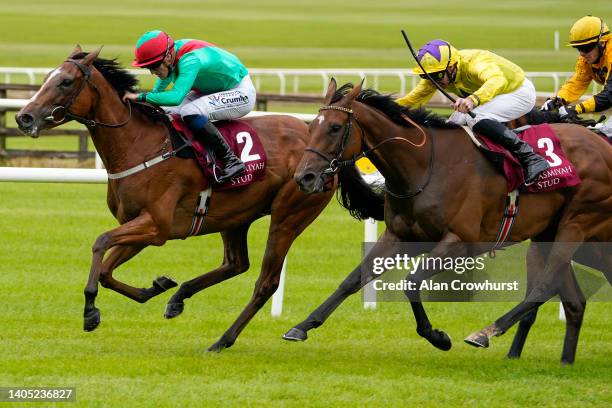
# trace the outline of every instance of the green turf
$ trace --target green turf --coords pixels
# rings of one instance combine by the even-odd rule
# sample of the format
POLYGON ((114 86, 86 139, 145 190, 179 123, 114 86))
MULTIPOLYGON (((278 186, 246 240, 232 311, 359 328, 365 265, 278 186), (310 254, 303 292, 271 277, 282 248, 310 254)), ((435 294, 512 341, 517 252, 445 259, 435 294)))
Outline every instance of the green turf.
MULTIPOLYGON (((105 186, 52 185, 0 183, 0 345, 0 386, 76 386, 78 406, 162 407, 167 406, 521 406, 611 406, 612 371, 609 303, 590 303, 587 309, 575 366, 559 367, 564 324, 559 322, 556 302, 543 306, 521 361, 503 360, 514 331, 493 340, 490 350, 477 350, 463 344, 462 337, 494 320, 512 305, 505 303, 468 304, 440 303, 426 304, 433 322, 454 337, 454 347, 449 353, 436 350, 416 335, 410 309, 405 303, 380 303, 376 311, 364 311, 358 295, 349 299, 324 326, 311 332, 305 344, 285 343, 279 336, 302 319, 330 293, 359 260, 363 227, 333 203, 298 240, 289 254, 283 317, 271 319, 269 304, 253 320, 231 349, 213 355, 203 352, 228 328, 249 299, 258 272, 266 236, 267 218, 256 223, 250 233, 251 271, 187 300, 184 315, 168 322, 162 316, 168 293, 141 305, 101 288, 97 303, 102 312, 102 325, 93 333, 82 332, 83 289, 87 278, 93 241, 100 233, 117 225, 105 206, 105 186)), ((559 29, 563 46, 570 25, 587 12, 609 18, 609 1, 543 1, 430 1, 426 2, 372 1, 214 1, 110 0, 99 2, 30 0, 25 2, 0 0, 0 66, 56 67, 78 42, 88 51, 103 44, 102 57, 116 57, 128 67, 136 38, 146 29, 163 28, 178 38, 193 37, 209 40, 236 53, 249 67, 268 68, 283 67, 410 68, 413 64, 398 30, 406 28, 415 46, 441 36, 461 48, 486 48, 512 59, 528 71, 571 71, 576 55, 572 49, 553 50, 553 32, 559 29)), ((217 266, 223 255, 218 235, 168 243, 162 248, 150 248, 118 270, 115 276, 137 286, 149 286, 152 279, 165 273, 182 282, 217 266)), ((10 148, 74 148, 75 138, 33 139, 9 140, 10 148)), ((305 111, 294 106, 273 105, 275 110, 305 111)), ((319 90, 321 85, 314 79, 308 87, 319 90)))
MULTIPOLYGON (((587 310, 575 366, 562 368, 558 363, 564 328, 555 303, 545 305, 530 336, 522 361, 508 361, 504 359, 514 331, 493 340, 490 350, 475 349, 462 343, 462 337, 488 324, 512 305, 507 303, 427 303, 433 324, 448 331, 455 343, 450 352, 440 352, 416 335, 410 309, 405 303, 381 303, 375 311, 363 310, 359 295, 350 298, 322 328, 311 331, 307 343, 286 343, 279 336, 302 319, 330 293, 359 260, 363 225, 354 221, 334 202, 298 240, 289 254, 283 317, 271 318, 269 304, 253 320, 231 348, 217 355, 204 352, 231 324, 248 300, 260 265, 268 219, 256 222, 249 235, 251 271, 188 299, 184 314, 173 321, 161 317, 170 294, 163 294, 142 306, 102 287, 96 304, 102 310, 102 323, 94 333, 82 332, 83 289, 87 278, 93 241, 100 233, 116 225, 105 205, 105 185, 53 185, 2 183, 0 187, 0 225, 2 248, 0 255, 1 331, 0 386, 76 386, 78 406, 164 407, 169 406, 467 406, 609 406, 612 371, 609 303, 590 303, 587 310)), ((116 276, 137 286, 149 286, 152 279, 165 273, 182 282, 217 266, 222 258, 218 235, 169 242, 162 248, 150 248, 117 271, 116 276)))

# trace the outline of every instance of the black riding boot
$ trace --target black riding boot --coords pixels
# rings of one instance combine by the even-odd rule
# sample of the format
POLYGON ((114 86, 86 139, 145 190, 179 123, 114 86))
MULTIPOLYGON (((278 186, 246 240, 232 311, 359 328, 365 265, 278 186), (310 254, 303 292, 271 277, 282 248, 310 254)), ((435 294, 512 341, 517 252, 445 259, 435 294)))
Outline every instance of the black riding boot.
POLYGON ((518 138, 515 133, 499 122, 489 119, 482 119, 473 126, 473 130, 486 136, 499 143, 518 159, 523 169, 526 185, 532 184, 542 172, 546 170, 550 167, 546 159, 534 152, 530 145, 518 138))
POLYGON ((223 161, 224 167, 219 169, 216 173, 217 182, 222 183, 245 172, 246 168, 244 164, 232 151, 215 125, 202 116, 198 115, 190 115, 183 118, 191 130, 195 132, 196 136, 201 137, 205 144, 212 152, 216 158, 223 161))

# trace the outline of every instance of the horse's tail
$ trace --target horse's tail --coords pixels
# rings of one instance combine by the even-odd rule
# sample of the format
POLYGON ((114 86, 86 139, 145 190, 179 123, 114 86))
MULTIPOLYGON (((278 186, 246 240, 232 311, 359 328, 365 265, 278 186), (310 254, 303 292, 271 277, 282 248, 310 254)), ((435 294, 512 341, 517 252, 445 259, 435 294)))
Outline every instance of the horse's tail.
POLYGON ((365 181, 355 166, 343 166, 340 170, 338 175, 339 179, 339 187, 337 191, 337 198, 341 205, 346 208, 353 217, 359 220, 370 218, 380 221, 384 220, 384 191, 378 191, 365 181))

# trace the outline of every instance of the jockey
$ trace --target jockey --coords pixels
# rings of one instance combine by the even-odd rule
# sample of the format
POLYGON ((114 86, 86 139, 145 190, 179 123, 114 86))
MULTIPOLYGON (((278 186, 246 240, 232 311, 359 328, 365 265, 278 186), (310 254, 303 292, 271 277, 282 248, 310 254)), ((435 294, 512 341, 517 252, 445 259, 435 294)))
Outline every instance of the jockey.
MULTIPOLYGON (((530 146, 521 140, 501 122, 507 122, 518 118, 531 111, 535 104, 536 92, 532 82, 526 78, 522 69, 513 63, 495 54, 485 50, 469 49, 458 51, 448 42, 441 40, 433 40, 424 45, 419 51, 417 57, 425 70, 438 84, 459 96, 453 106, 455 112, 450 116, 449 121, 461 125, 467 125, 475 131, 483 134, 500 144, 516 157, 523 168, 526 185, 533 183, 541 173, 550 167, 545 159, 534 152, 530 146), (474 119, 468 115, 471 110, 475 115, 474 119)), ((402 106, 418 107, 424 104, 433 96, 437 89, 426 76, 421 68, 417 67, 412 70, 422 78, 412 91, 396 101, 402 106)))
MULTIPOLYGON (((575 72, 560 89, 555 97, 549 98, 543 105, 541 109, 545 111, 565 104, 577 102, 587 89, 593 80, 604 88, 601 92, 572 107, 566 107, 566 112, 572 116, 587 112, 599 112, 612 107, 612 47, 607 47, 608 41, 611 37, 610 31, 603 19, 589 15, 578 20, 572 27, 569 34, 570 42, 569 46, 574 47, 579 53, 575 68, 575 72)), ((612 118, 607 120, 599 130, 607 136, 612 138, 612 118)), ((561 108, 560 113, 564 113, 561 108)))
POLYGON ((221 183, 241 174, 245 171, 245 165, 231 150, 212 120, 226 120, 239 118, 249 113, 255 105, 256 91, 245 67, 236 56, 208 42, 190 39, 173 40, 167 33, 159 30, 145 32, 136 43, 135 60, 132 65, 146 69, 158 77, 151 92, 127 93, 124 99, 146 102, 163 107, 169 113, 179 114, 191 130, 204 141, 215 157, 222 159, 224 166, 216 175, 217 181, 221 183), (167 87, 172 83, 173 87, 168 91, 167 87))

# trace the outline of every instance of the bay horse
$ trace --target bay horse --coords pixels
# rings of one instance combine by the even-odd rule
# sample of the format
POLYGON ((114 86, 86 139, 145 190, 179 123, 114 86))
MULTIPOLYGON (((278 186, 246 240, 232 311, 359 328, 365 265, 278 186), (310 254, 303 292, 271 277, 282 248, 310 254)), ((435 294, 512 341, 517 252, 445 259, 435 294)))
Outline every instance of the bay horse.
MULTIPOLYGON (((314 193, 320 191, 327 180, 345 164, 352 164, 355 158, 367 155, 385 178, 384 199, 384 220, 387 228, 361 264, 349 275, 335 292, 305 320, 287 332, 283 337, 289 340, 306 340, 307 331, 321 325, 344 299, 374 278, 373 271, 360 267, 375 257, 393 256, 392 244, 401 241, 419 243, 411 256, 426 252, 439 258, 465 256, 453 251, 457 243, 494 243, 505 206, 506 180, 477 149, 462 129, 427 111, 402 108, 389 97, 348 84, 337 91, 334 79, 329 84, 324 105, 310 126, 311 142, 296 171, 295 178, 303 192, 314 193)), ((558 292, 561 297, 567 317, 562 363, 574 362, 578 336, 586 302, 575 280, 570 261, 574 257, 605 272, 608 280, 612 281, 612 255, 579 244, 585 241, 608 242, 612 240, 612 149, 598 136, 578 125, 556 124, 552 127, 583 182, 576 187, 544 193, 522 195, 521 208, 507 242, 520 242, 532 238, 528 256, 529 296, 538 292, 539 298, 529 303, 535 307, 558 292), (560 253, 559 246, 539 245, 540 241, 570 242, 574 250, 560 253)), ((405 291, 416 319, 417 333, 441 350, 451 349, 451 339, 442 331, 433 329, 417 291, 405 291)), ((441 271, 420 269, 406 279, 419 285, 421 281, 441 271)), ((488 342, 469 336, 466 342, 488 348, 488 342)), ((513 351, 516 357, 525 341, 520 338, 513 351)), ((474 248, 475 253, 483 253, 492 248, 474 248)), ((507 322, 502 331, 487 334, 500 334, 511 326, 507 322)), ((526 311, 512 316, 516 319, 525 315, 526 311)), ((529 329, 525 324, 523 335, 529 329)))
MULTIPOLYGON (((213 192, 201 235, 220 232, 224 246, 224 258, 221 266, 210 272, 183 283, 167 304, 165 317, 174 318, 183 311, 185 299, 208 287, 245 272, 249 267, 247 236, 250 225, 257 219, 267 215, 271 216, 267 242, 260 273, 251 298, 245 308, 228 330, 208 350, 217 352, 232 345, 241 331, 277 289, 283 261, 293 241, 325 208, 336 187, 335 181, 322 193, 308 196, 301 192, 292 177, 309 138, 306 124, 292 116, 269 115, 245 120, 259 135, 268 158, 264 179, 239 189, 213 192)), ((40 130, 50 128, 74 119, 86 125, 96 148, 109 174, 122 172, 148 160, 171 151, 170 129, 157 118, 151 117, 141 106, 122 103, 122 97, 126 91, 134 92, 138 80, 115 61, 98 58, 99 51, 84 53, 78 45, 68 58, 48 75, 40 89, 15 117, 19 127, 26 134, 37 137, 40 130)), ((186 238, 189 234, 204 176, 194 159, 171 158, 129 176, 108 181, 107 204, 120 226, 102 234, 95 240, 89 278, 85 287, 84 330, 95 330, 100 321, 100 311, 94 306, 99 284, 141 303, 177 285, 171 278, 158 277, 148 289, 136 288, 115 279, 112 271, 150 245, 161 246, 168 240, 186 238)))

